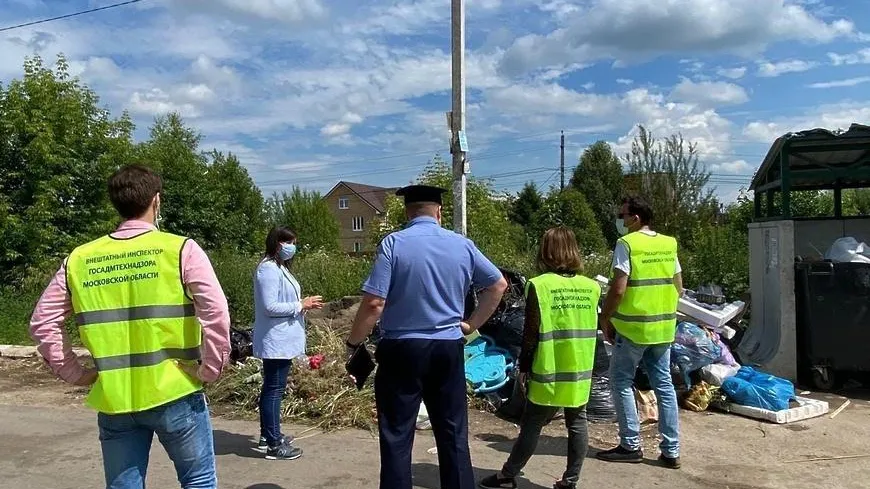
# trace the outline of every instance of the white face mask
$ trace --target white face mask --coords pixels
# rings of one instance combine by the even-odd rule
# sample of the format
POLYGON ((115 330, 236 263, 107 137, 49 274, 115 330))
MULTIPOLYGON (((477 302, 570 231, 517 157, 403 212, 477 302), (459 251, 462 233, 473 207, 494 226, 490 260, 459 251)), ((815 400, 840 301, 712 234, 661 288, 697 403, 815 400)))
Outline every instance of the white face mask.
POLYGON ((623 236, 629 233, 629 229, 625 226, 624 219, 620 218, 617 218, 615 221, 616 230, 620 236, 623 236))

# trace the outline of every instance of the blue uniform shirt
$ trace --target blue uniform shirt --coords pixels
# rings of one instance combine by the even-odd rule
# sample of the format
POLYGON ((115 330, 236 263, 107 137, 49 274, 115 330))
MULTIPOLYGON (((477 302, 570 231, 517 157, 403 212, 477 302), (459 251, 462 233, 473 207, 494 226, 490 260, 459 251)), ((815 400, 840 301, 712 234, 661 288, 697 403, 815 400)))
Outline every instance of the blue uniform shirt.
POLYGON ((459 326, 464 312, 465 298, 472 285, 479 287, 488 287, 496 283, 502 276, 498 268, 480 252, 471 240, 439 226, 435 218, 419 217, 410 221, 406 228, 385 237, 378 247, 376 260, 370 275, 361 288, 364 292, 386 299, 380 326, 386 339, 428 339, 455 340, 463 337, 459 326))

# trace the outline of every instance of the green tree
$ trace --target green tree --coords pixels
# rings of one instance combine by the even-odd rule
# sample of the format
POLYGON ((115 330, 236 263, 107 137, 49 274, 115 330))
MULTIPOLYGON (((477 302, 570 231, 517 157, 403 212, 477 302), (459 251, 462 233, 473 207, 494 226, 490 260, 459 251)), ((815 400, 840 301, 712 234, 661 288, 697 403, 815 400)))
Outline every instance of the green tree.
POLYGON ((691 249, 695 229, 704 223, 712 222, 718 210, 718 203, 708 185, 710 174, 700 162, 696 143, 686 142, 680 134, 672 135, 662 141, 657 140, 645 127, 639 125, 639 132, 632 144, 631 151, 625 158, 629 173, 626 191, 639 194, 648 200, 655 214, 655 227, 661 232, 675 236, 683 247, 691 249))
POLYGON ((132 123, 126 114, 113 119, 108 111, 100 107, 97 95, 70 75, 67 61, 60 55, 53 69, 45 66, 39 56, 25 60, 23 78, 11 81, 7 87, 0 86, 0 239, 4 243, 0 252, 0 269, 7 284, 21 277, 27 269, 46 261, 54 261, 68 253, 78 244, 110 231, 115 223, 115 216, 108 201, 105 185, 108 175, 127 160, 132 148, 132 123))
POLYGON ((615 226, 616 212, 624 193, 624 180, 622 164, 611 148, 609 144, 604 141, 598 141, 584 151, 570 181, 570 186, 576 189, 583 195, 590 206, 609 246, 613 246, 619 237, 615 226))
POLYGON ((339 224, 331 212, 327 203, 318 192, 306 191, 294 186, 289 194, 285 192, 280 195, 275 194, 268 200, 266 205, 268 218, 271 224, 287 226, 297 234, 301 249, 308 251, 319 249, 327 251, 337 251, 339 247, 339 224))
POLYGON ((843 206, 843 214, 849 216, 866 216, 870 215, 870 189, 847 189, 842 192, 843 206))
POLYGON ((150 131, 150 138, 136 147, 136 160, 158 172, 163 178, 164 188, 161 198, 161 212, 164 230, 194 238, 206 249, 225 248, 246 251, 259 250, 265 225, 262 196, 245 169, 233 154, 225 155, 219 152, 203 153, 199 148, 202 137, 195 129, 188 127, 177 112, 156 119, 150 131))
POLYGON ((578 191, 569 187, 562 191, 555 189, 549 193, 542 207, 534 218, 534 242, 539 242, 542 235, 549 228, 562 225, 571 228, 575 234, 582 253, 586 255, 602 252, 605 247, 606 243, 593 211, 582 194, 578 191))
MULTIPOLYGON (((509 220, 508 200, 496 193, 489 182, 471 177, 467 184, 467 225, 468 235, 482 251, 498 261, 516 253, 524 239, 521 227, 509 220)), ((443 195, 442 218, 442 227, 452 229, 453 209, 452 171, 440 156, 436 155, 415 183, 436 186, 449 190, 443 195)), ((382 225, 374 229, 372 239, 377 243, 387 234, 400 228, 406 221, 401 199, 391 196, 387 200, 387 209, 382 225)))
POLYGON ((266 225, 264 203, 262 194, 236 156, 231 153, 225 155, 217 150, 208 154, 211 161, 207 177, 207 184, 212 197, 211 210, 215 215, 216 220, 211 228, 205 230, 206 240, 221 247, 228 247, 248 252, 258 251, 263 247, 266 225))
POLYGON ((543 206, 544 200, 542 195, 534 182, 528 182, 518 194, 511 204, 511 208, 510 217, 512 221, 518 224, 528 231, 533 223, 535 216, 543 206))

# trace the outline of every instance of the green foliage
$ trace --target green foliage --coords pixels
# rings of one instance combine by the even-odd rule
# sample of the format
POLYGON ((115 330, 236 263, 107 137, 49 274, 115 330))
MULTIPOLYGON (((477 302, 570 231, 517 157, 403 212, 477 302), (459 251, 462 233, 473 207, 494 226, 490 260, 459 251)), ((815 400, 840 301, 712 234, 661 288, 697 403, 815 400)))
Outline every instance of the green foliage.
POLYGON ((4 274, 6 284, 20 282, 27 268, 47 259, 58 259, 78 244, 111 229, 114 213, 108 202, 105 186, 106 179, 113 169, 127 160, 132 148, 131 137, 133 126, 126 114, 115 120, 106 109, 100 108, 97 95, 70 76, 67 61, 60 56, 53 69, 44 66, 39 56, 25 61, 23 79, 12 81, 6 88, 0 87, 0 218, 0 269, 4 274))
POLYGON ((193 238, 206 249, 228 248, 248 252, 255 252, 261 248, 264 235, 265 220, 262 195, 236 157, 218 152, 202 153, 199 148, 202 135, 186 125, 178 114, 172 113, 156 120, 150 132, 150 139, 138 145, 135 152, 135 161, 152 168, 160 174, 164 181, 164 189, 160 199, 164 230, 193 238))
POLYGON ((749 289, 749 259, 748 248, 749 244, 747 232, 738 230, 731 226, 720 226, 713 225, 697 229, 694 241, 695 247, 693 252, 681 254, 681 264, 684 271, 684 283, 689 287, 695 287, 706 284, 720 284, 727 296, 733 299, 749 289))
MULTIPOLYGON (((491 257, 509 255, 515 253, 523 241, 522 228, 509 219, 509 206, 507 200, 498 196, 488 181, 472 178, 468 178, 466 194, 468 237, 473 240, 482 251, 491 257)), ((442 227, 452 229, 453 209, 452 171, 437 154, 417 180, 418 184, 430 185, 448 189, 443 197, 442 216, 442 227)), ((407 221, 401 200, 390 195, 387 200, 385 216, 382 226, 374 228, 372 239, 376 243, 389 233, 401 228, 407 221)))
POLYGON ((710 176, 700 162, 696 144, 686 142, 681 135, 672 135, 661 141, 657 140, 642 126, 632 145, 631 152, 625 157, 631 178, 627 191, 638 193, 647 200, 655 213, 654 228, 661 232, 676 237, 681 246, 691 249, 697 223, 711 222, 716 214, 718 205, 711 189, 707 187, 710 176))
POLYGON ((618 158, 613 152, 609 144, 604 141, 598 141, 584 151, 570 181, 570 186, 579 191, 590 205, 594 214, 599 227, 602 231, 609 246, 613 247, 619 237, 614 224, 618 207, 624 195, 624 179, 622 165, 618 158))
POLYGON ((605 249, 606 243, 600 227, 593 211, 580 192, 572 188, 567 188, 563 191, 553 190, 547 197, 543 206, 536 215, 534 219, 535 243, 539 242, 541 237, 546 230, 553 227, 563 225, 573 230, 583 254, 599 253, 605 249))
POLYGON ((870 189, 847 189, 842 192, 843 205, 843 215, 848 216, 866 216, 870 215, 870 189))
POLYGON ((274 194, 266 203, 268 219, 271 224, 287 226, 296 233, 302 250, 316 250, 337 251, 339 247, 339 224, 331 212, 327 202, 323 200, 319 193, 306 191, 294 186, 289 194, 285 192, 280 195, 274 194))
POLYGON ((526 184, 513 201, 511 207, 510 218, 525 229, 529 230, 534 221, 537 214, 544 205, 544 198, 534 182, 531 182, 526 184))

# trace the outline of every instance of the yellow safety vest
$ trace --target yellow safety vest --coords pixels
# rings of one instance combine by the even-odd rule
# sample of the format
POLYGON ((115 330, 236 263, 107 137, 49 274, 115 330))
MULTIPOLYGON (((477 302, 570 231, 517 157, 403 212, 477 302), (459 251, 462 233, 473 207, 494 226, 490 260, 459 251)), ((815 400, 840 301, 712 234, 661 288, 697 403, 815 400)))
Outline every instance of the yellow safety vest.
POLYGON ((193 379, 180 369, 175 360, 193 361, 199 359, 202 331, 196 318, 192 300, 187 295, 181 277, 181 252, 187 238, 157 231, 149 231, 135 237, 122 239, 106 236, 76 248, 67 261, 67 283, 82 341, 93 357, 99 375, 86 400, 86 404, 99 412, 113 414, 139 412, 165 404, 201 389, 202 383, 193 379))
POLYGON ((661 234, 649 235, 642 232, 635 232, 620 238, 629 251, 631 269, 625 294, 612 318, 612 323, 618 333, 636 344, 645 345, 672 343, 675 337, 677 308, 679 297, 673 282, 677 256, 677 243, 674 238, 661 234))
POLYGON ((534 286, 539 305, 541 318, 538 344, 529 380, 528 399, 537 405, 564 407, 577 407, 585 405, 589 398, 597 335, 597 311, 601 288, 595 281, 583 276, 566 277, 553 273, 547 273, 529 280, 534 286))

